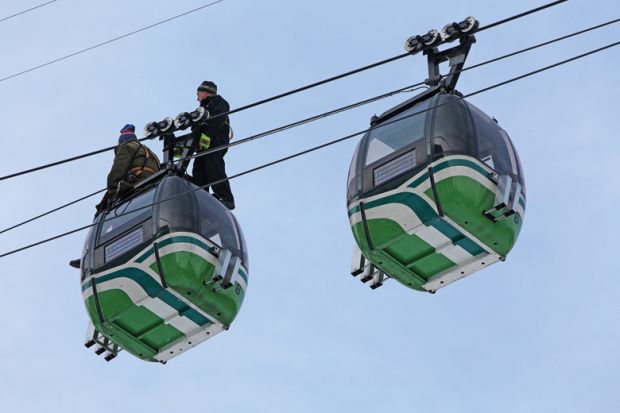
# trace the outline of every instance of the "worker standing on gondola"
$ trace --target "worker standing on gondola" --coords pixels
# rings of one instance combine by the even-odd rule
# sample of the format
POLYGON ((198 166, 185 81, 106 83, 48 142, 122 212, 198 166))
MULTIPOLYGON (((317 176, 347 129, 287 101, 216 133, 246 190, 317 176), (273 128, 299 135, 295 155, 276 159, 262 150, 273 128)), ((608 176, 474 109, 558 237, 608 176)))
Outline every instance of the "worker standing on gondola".
POLYGON ((135 126, 131 124, 127 124, 121 129, 118 141, 118 145, 115 149, 115 156, 113 164, 107 178, 107 191, 102 200, 96 207, 98 213, 102 211, 107 207, 109 202, 122 196, 132 189, 135 184, 144 179, 159 171, 160 167, 160 162, 157 156, 147 147, 139 142, 135 134, 135 126))
POLYGON ((204 81, 197 87, 197 99, 200 103, 209 113, 209 118, 205 123, 193 127, 194 140, 193 144, 199 156, 195 158, 192 171, 194 183, 208 191, 211 185, 213 192, 213 196, 229 209, 234 209, 235 205, 229 182, 225 170, 224 156, 228 149, 224 149, 200 156, 200 152, 226 145, 230 142, 230 125, 228 116, 217 116, 229 112, 230 107, 227 101, 217 93, 217 85, 211 81, 204 81), (209 184, 220 180, 224 181, 213 185, 209 184))

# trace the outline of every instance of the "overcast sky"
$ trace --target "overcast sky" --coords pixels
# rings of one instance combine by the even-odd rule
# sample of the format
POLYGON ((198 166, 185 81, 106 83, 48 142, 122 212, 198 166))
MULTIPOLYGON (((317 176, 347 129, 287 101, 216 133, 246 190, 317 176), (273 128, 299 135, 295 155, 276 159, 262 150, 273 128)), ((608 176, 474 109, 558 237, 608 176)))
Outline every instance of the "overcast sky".
MULTIPOLYGON (((81 253, 83 232, 1 259, 2 291, 0 295, 0 402, 4 412, 140 411, 277 412, 619 412, 620 282, 617 266, 619 225, 614 215, 620 199, 617 171, 620 143, 617 135, 619 47, 471 98, 472 103, 496 118, 513 139, 523 164, 527 186, 527 210, 520 238, 506 262, 493 265, 431 295, 410 290, 391 280, 374 292, 349 275, 353 239, 347 219, 345 195, 346 175, 357 138, 232 181, 237 217, 248 241, 251 276, 245 302, 231 329, 163 365, 145 362, 123 352, 110 364, 83 346, 88 319, 80 292, 79 273, 66 264, 81 253)), ((118 130, 129 121, 141 129, 144 123, 196 107, 195 89, 202 80, 213 80, 233 108, 403 52, 404 39, 473 15, 484 25, 543 4, 544 0, 345 1, 225 0, 219 4, 89 52, 0 83, 3 159, 0 176, 117 143, 118 130)), ((0 23, 0 79, 208 3, 200 0, 104 1, 59 0, 47 6, 0 23)), ((424 56, 415 56, 230 117, 237 139, 423 80, 427 76, 424 56)), ((0 229, 104 187, 113 156, 111 152, 0 183, 3 201, 0 229)), ((619 17, 620 6, 616 0, 572 1, 479 34, 467 61, 469 65, 619 17)), ((228 173, 233 174, 367 127, 369 118, 410 97, 402 95, 230 150, 226 157, 228 173)), ((618 24, 464 74, 457 88, 468 93, 569 57, 620 40, 618 24)), ((91 223, 97 199, 91 199, 0 237, 0 253, 91 223)), ((0 3, 0 19, 44 2, 5 0, 0 3)), ((159 141, 149 145, 160 152, 159 141)))

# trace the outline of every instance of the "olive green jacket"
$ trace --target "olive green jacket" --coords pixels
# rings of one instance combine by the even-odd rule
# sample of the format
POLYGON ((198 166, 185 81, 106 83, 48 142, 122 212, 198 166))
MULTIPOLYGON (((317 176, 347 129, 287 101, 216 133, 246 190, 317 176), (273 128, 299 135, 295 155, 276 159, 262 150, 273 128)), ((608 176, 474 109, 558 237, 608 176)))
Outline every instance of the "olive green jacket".
POLYGON ((107 186, 109 195, 116 195, 116 191, 120 182, 121 184, 121 190, 125 190, 156 172, 160 170, 160 162, 156 155, 149 149, 135 140, 119 144, 115 149, 115 157, 113 165, 107 178, 107 186))

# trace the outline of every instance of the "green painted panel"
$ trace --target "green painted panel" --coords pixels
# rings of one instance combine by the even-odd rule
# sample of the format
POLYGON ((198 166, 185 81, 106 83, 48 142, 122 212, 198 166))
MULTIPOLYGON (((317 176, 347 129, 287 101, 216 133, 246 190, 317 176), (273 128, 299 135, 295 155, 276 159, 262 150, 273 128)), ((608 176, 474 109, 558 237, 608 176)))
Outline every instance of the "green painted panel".
MULTIPOLYGON (((367 211, 375 207, 398 203, 409 207, 425 225, 432 227, 473 256, 480 256, 486 252, 478 243, 466 235, 463 230, 470 233, 488 247, 502 256, 506 256, 515 243, 522 224, 522 216, 513 216, 495 223, 484 216, 482 212, 492 207, 495 197, 494 193, 474 179, 466 176, 456 176, 443 179, 436 183, 440 203, 446 217, 455 222, 456 226, 442 218, 421 196, 408 192, 393 193, 366 203, 365 207, 367 211)), ((370 219, 367 224, 375 250, 370 250, 365 238, 363 223, 352 224, 352 232, 362 252, 379 268, 400 282, 414 289, 420 289, 425 280, 445 270, 456 268, 456 264, 443 255, 435 252, 434 248, 417 236, 406 234, 399 224, 388 219, 370 219)), ((481 179, 488 179, 488 171, 474 160, 462 159, 446 159, 434 165, 435 172, 455 166, 467 167, 479 174, 481 179)), ((407 186, 417 187, 429 179, 428 172, 423 172, 407 186)), ((434 201, 432 189, 429 188, 424 194, 434 201)), ((348 211, 350 215, 360 209, 356 206, 348 211)), ((525 208, 525 203, 522 198, 519 203, 525 208)))
POLYGON ((86 301, 86 306, 92 321, 97 330, 106 337, 119 345, 124 349, 135 356, 148 361, 157 361, 153 358, 157 353, 154 349, 147 346, 125 330, 122 327, 109 322, 101 324, 97 315, 94 297, 90 296, 86 301))
MULTIPOLYGON (((424 279, 419 277, 414 271, 406 267, 407 263, 416 256, 421 256, 430 252, 434 251, 429 245, 421 240, 417 237, 406 234, 399 225, 392 221, 387 219, 377 219, 369 222, 369 228, 373 234, 378 236, 377 241, 373 236, 373 242, 384 241, 383 250, 379 249, 370 251, 365 242, 362 244, 358 239, 358 244, 365 256, 379 268, 390 276, 403 284, 415 289, 422 290, 421 285, 425 283, 424 279), (398 239, 397 242, 391 243, 392 239, 398 239), (408 247, 414 248, 410 251, 408 247)), ((358 223, 352 227, 354 234, 363 234, 363 223, 358 223)))
POLYGON ((426 279, 414 271, 410 268, 408 268, 386 252, 380 250, 376 250, 369 253, 368 257, 376 266, 396 280, 407 287, 422 291, 424 291, 422 285, 426 283, 426 279))
MULTIPOLYGON (((377 250, 370 251, 365 241, 362 222, 352 226, 354 236, 363 253, 379 268, 403 284, 418 290, 431 277, 447 269, 455 267, 455 263, 441 254, 436 253, 434 248, 418 236, 407 234, 399 224, 389 219, 370 219, 367 224, 373 244, 377 250)), ((478 245, 436 214, 429 205, 418 196, 407 193, 400 196, 391 196, 375 201, 375 205, 385 205, 384 200, 391 201, 397 200, 411 207, 414 212, 422 211, 427 225, 435 228, 454 244, 460 246, 474 256, 485 252, 478 245)))
MULTIPOLYGON (((159 258, 169 287, 180 293, 185 298, 225 325, 230 325, 236 316, 241 306, 244 296, 243 290, 238 283, 227 290, 219 289, 214 290, 215 284, 211 282, 215 267, 208 261, 196 254, 185 251, 181 251, 167 254, 159 258)), ((156 262, 151 267, 156 270, 156 262)))
MULTIPOLYGON (((437 189, 443 210, 446 215, 477 238, 491 249, 502 256, 506 256, 514 245, 521 229, 522 221, 515 215, 495 223, 483 215, 482 211, 492 208, 495 198, 494 193, 473 179, 465 176, 454 176, 436 183, 437 189)), ((432 196, 430 189, 426 194, 432 196)))
MULTIPOLYGON (((226 326, 231 324, 238 312, 243 301, 245 292, 239 283, 228 289, 224 290, 216 286, 212 280, 214 269, 213 264, 196 254, 186 251, 168 253, 161 257, 162 268, 170 289, 164 289, 159 282, 139 268, 128 266, 121 266, 116 271, 97 277, 97 286, 107 281, 125 277, 135 282, 143 288, 149 297, 158 299, 175 309, 180 315, 186 317, 202 327, 212 322, 189 304, 190 302, 204 311, 211 314, 226 326), (173 294, 172 289, 183 296, 181 300, 173 294)), ((154 357, 160 349, 182 338, 184 334, 171 325, 165 324, 161 318, 144 307, 135 305, 126 293, 119 289, 99 291, 98 297, 104 315, 105 323, 101 324, 96 310, 94 297, 89 297, 85 302, 90 318, 99 332, 131 353, 144 360, 155 361, 154 357)), ((209 246, 202 241, 188 236, 175 236, 161 242, 160 247, 178 242, 193 243, 208 252, 209 246)), ((154 251, 152 247, 143 251, 139 257, 139 261, 143 262, 153 255, 154 251)), ((92 287, 90 279, 82 285, 83 292, 92 287)), ((240 277, 247 285, 248 274, 242 269, 240 277)), ((157 264, 153 264, 151 269, 158 273, 157 264)))
POLYGON ((133 306, 114 320, 114 323, 129 333, 134 336, 138 336, 150 330, 163 323, 162 319, 147 309, 141 306, 133 306))
POLYGON ((117 271, 101 276, 96 277, 98 285, 117 278, 128 278, 136 282, 150 297, 157 298, 161 300, 179 312, 183 314, 197 324, 203 326, 212 323, 209 319, 198 312, 188 307, 188 305, 170 292, 163 288, 161 284, 148 274, 139 268, 131 267, 121 268, 117 271))
POLYGON ((441 171, 450 167, 459 166, 467 167, 474 170, 479 173, 482 177, 489 178, 489 172, 478 163, 471 160, 465 159, 448 159, 433 166, 433 172, 437 173, 441 171))
POLYGON ((158 361, 154 358, 158 352, 157 350, 143 343, 114 324, 106 324, 109 326, 102 329, 97 329, 124 349, 135 356, 147 361, 151 361, 155 362, 158 361))
MULTIPOLYGON (((452 159, 448 158, 447 160, 442 160, 438 162, 433 165, 433 172, 437 173, 445 169, 456 166, 460 166, 467 167, 474 170, 484 177, 488 177, 489 173, 486 169, 481 166, 476 162, 466 159, 452 159)), ((424 172, 417 178, 411 182, 408 186, 412 188, 415 188, 419 186, 429 179, 430 179, 428 172, 424 172)))
POLYGON ((400 203, 410 208, 424 224, 430 225, 435 218, 437 218, 437 214, 433 208, 424 200, 418 195, 408 192, 402 192, 400 193, 392 194, 376 200, 369 202, 365 205, 366 210, 379 206, 395 203, 400 203))
POLYGON ((361 250, 368 250, 369 248, 368 244, 366 240, 363 224, 360 222, 351 227, 353 234, 353 235, 356 240, 358 245, 359 245, 361 250))
POLYGON ((94 297, 90 296, 85 302, 88 314, 93 323, 94 324, 99 321, 99 319, 96 308, 95 303, 94 297))
POLYGON ((388 219, 370 219, 367 224, 372 244, 377 248, 389 245, 397 238, 406 234, 398 223, 388 219))
MULTIPOLYGON (((136 306, 131 300, 126 293, 120 290, 111 290, 99 292, 99 301, 102 308, 106 325, 114 324, 127 333, 129 337, 135 340, 140 340, 139 336, 151 337, 150 342, 143 338, 142 339, 150 348, 159 349, 164 345, 179 338, 183 333, 170 325, 164 324, 164 320, 143 306, 136 306), (109 310, 121 307, 125 309, 119 313, 113 313, 109 310)), ((110 334, 118 333, 113 327, 110 334)), ((134 347, 137 343, 130 343, 128 347, 134 347)))
POLYGON ((112 290, 102 291, 97 292, 103 316, 106 321, 116 317, 120 314, 135 306, 127 294, 121 290, 117 289, 112 290))
MULTIPOLYGON (((389 245, 385 250, 388 253, 393 257, 406 266, 411 263, 428 255, 434 253, 435 249, 425 241, 414 235, 409 236, 403 232, 404 236, 389 245)), ((392 220, 388 222, 394 224, 392 220)))
POLYGON ((379 233, 383 235, 388 234, 393 237, 392 240, 383 250, 401 264, 414 272, 418 275, 427 280, 432 276, 448 268, 455 266, 454 262, 442 255, 436 253, 433 247, 416 235, 407 235, 398 224, 390 220, 383 219, 369 221, 369 228, 372 228, 372 234, 379 233))
POLYGON ((446 257, 441 254, 433 253, 414 262, 407 266, 416 272, 416 273, 421 274, 428 280, 433 276, 445 270, 456 266, 456 264, 446 257))
POLYGON ((155 328, 144 335, 142 339, 147 345, 160 351, 165 347, 170 344, 174 342, 184 336, 181 332, 175 328, 166 324, 162 324, 155 328))

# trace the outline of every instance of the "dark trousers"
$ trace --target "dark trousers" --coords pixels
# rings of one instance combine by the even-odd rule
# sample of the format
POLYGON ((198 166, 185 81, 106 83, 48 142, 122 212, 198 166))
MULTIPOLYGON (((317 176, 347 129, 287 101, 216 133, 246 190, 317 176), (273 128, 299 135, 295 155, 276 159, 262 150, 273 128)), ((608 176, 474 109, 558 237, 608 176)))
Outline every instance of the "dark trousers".
MULTIPOLYGON (((228 178, 225 171, 225 163, 223 157, 223 151, 218 151, 207 155, 198 157, 194 159, 192 174, 194 179, 194 183, 199 186, 204 187, 205 190, 209 191, 209 186, 204 186, 213 182, 228 178)), ((234 198, 231 191, 230 185, 228 180, 211 186, 216 197, 224 201, 234 202, 234 198)))

